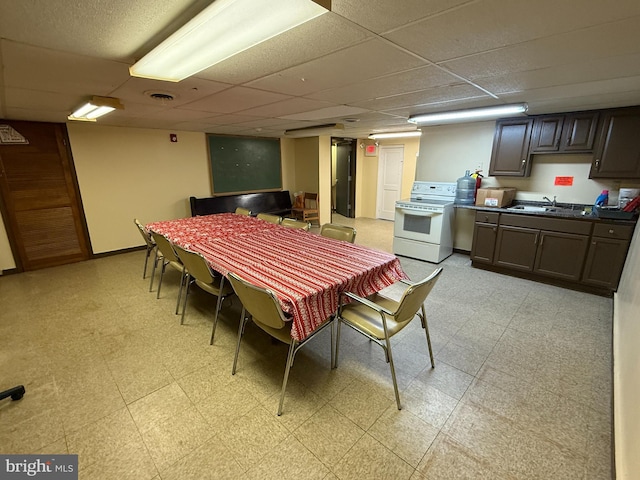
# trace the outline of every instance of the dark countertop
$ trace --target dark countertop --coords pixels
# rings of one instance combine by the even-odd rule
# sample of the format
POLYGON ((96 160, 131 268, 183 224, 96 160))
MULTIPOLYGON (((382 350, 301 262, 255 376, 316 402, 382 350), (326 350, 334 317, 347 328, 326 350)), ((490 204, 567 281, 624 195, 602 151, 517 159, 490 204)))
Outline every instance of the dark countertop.
POLYGON ((539 202, 523 201, 515 201, 510 207, 491 207, 464 205, 453 205, 457 208, 481 211, 522 215, 528 215, 583 220, 595 222, 605 222, 607 223, 612 221, 626 223, 633 225, 639 220, 637 215, 630 219, 626 218, 604 218, 591 213, 585 213, 585 208, 590 211, 593 205, 573 204, 558 204, 554 207, 550 205, 539 202), (523 207, 544 207, 549 209, 544 211, 535 211, 513 208, 518 206, 523 207))

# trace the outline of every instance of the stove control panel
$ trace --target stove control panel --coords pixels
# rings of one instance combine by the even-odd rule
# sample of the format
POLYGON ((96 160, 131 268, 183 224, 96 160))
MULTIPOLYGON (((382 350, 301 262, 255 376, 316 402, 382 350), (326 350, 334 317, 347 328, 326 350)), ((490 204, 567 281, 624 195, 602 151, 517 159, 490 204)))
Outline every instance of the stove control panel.
POLYGON ((432 197, 446 197, 455 198, 457 183, 439 182, 431 182, 415 181, 412 186, 411 197, 416 198, 421 197, 421 199, 432 197))
POLYGON ((444 208, 443 206, 416 203, 404 202, 396 202, 396 208, 408 210, 421 211, 442 212, 444 208))

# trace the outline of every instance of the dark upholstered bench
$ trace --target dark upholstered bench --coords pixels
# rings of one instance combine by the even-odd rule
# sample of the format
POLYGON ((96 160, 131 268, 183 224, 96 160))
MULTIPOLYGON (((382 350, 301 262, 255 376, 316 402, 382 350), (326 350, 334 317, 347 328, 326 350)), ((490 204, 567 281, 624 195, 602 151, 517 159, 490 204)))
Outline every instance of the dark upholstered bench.
POLYGON ((291 197, 289 191, 264 192, 241 194, 202 198, 190 197, 191 216, 233 212, 239 207, 250 210, 254 216, 259 213, 267 213, 282 216, 290 215, 292 206, 291 197))

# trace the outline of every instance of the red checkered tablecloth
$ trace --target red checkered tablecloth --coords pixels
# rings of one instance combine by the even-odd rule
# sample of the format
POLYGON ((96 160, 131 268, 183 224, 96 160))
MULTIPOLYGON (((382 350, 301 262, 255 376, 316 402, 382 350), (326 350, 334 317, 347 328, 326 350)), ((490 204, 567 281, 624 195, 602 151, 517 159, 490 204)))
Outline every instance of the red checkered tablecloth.
POLYGON ((171 240, 184 247, 203 254, 213 269, 226 276, 231 271, 250 282, 273 291, 279 300, 283 311, 293 316, 292 338, 302 340, 311 334, 328 317, 337 311, 340 292, 348 291, 364 296, 374 293, 406 277, 397 258, 391 254, 362 246, 328 238, 300 230, 283 227, 250 217, 231 214, 221 214, 149 224, 147 228, 166 235, 171 240))

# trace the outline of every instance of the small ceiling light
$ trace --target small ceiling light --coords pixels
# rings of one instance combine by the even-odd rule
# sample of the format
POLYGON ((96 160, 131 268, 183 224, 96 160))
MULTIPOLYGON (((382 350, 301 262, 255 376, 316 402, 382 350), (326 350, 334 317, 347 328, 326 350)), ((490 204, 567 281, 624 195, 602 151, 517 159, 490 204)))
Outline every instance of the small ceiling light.
POLYGON ((416 115, 409 117, 408 121, 420 125, 432 125, 463 122, 467 121, 491 119, 511 115, 522 114, 526 114, 528 106, 525 102, 518 104, 512 104, 497 106, 477 108, 428 114, 416 115))
POLYGON ((124 106, 121 104, 119 99, 110 97, 93 96, 91 100, 76 110, 68 116, 68 120, 81 121, 88 121, 95 122, 97 118, 111 112, 115 109, 124 109, 124 106))
POLYGON ((288 137, 292 137, 296 138, 317 136, 322 135, 326 135, 334 133, 338 133, 335 131, 340 131, 344 130, 344 124, 338 123, 332 123, 330 124, 324 124, 285 130, 284 135, 288 137))
POLYGON ((376 140, 381 139, 401 138, 406 137, 419 137, 423 133, 419 130, 414 131, 396 132, 378 133, 369 135, 367 138, 376 140))
POLYGON ((331 10, 331 0, 216 0, 187 23, 132 66, 129 68, 131 76, 167 81, 177 82, 193 75, 254 46, 289 30, 331 10))

